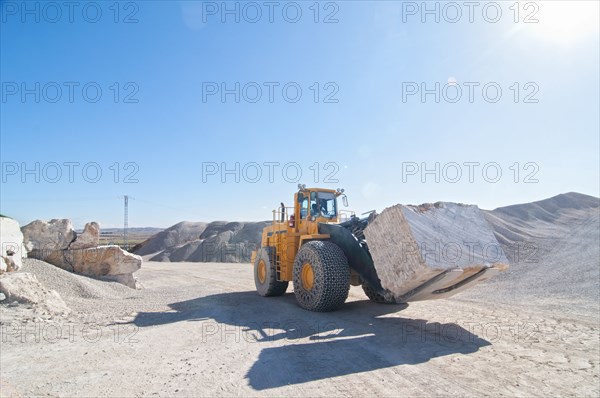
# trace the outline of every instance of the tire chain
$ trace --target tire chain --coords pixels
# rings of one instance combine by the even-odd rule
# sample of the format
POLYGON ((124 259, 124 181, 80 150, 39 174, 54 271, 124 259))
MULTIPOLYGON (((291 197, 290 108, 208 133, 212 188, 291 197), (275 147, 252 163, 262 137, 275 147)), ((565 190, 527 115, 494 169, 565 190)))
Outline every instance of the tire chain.
POLYGON ((302 246, 294 262, 294 291, 299 305, 305 309, 322 312, 337 309, 344 303, 348 295, 350 283, 350 272, 347 260, 342 250, 332 242, 324 241, 311 241, 302 246), (313 267, 314 283, 312 290, 303 289, 301 281, 301 271, 304 263, 308 263, 313 267))

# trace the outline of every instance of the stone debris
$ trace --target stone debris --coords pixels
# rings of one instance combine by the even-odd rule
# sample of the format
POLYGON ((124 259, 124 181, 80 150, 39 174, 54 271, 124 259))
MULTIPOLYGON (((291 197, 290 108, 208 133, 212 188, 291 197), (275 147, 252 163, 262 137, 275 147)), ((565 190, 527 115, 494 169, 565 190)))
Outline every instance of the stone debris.
POLYGON ((3 275, 0 279, 0 294, 5 295, 4 301, 11 303, 15 302, 28 305, 34 305, 39 309, 43 309, 47 312, 53 314, 65 314, 70 312, 70 310, 58 293, 54 290, 50 290, 40 283, 34 274, 17 272, 3 275))
POLYGON ((0 273, 16 271, 22 267, 22 258, 27 256, 23 243, 24 238, 18 223, 16 220, 6 217, 0 217, 0 273))

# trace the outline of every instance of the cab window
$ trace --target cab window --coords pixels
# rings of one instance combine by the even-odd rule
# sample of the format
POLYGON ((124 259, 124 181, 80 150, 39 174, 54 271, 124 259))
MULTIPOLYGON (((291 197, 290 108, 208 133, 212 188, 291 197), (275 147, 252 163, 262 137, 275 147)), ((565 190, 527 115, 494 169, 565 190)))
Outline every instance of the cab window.
POLYGON ((300 204, 300 218, 304 220, 307 216, 308 212, 308 198, 301 194, 298 195, 298 200, 300 204))
POLYGON ((337 213, 336 198, 334 194, 330 192, 319 192, 317 195, 317 202, 319 211, 322 217, 328 218, 332 219, 337 217, 337 213))

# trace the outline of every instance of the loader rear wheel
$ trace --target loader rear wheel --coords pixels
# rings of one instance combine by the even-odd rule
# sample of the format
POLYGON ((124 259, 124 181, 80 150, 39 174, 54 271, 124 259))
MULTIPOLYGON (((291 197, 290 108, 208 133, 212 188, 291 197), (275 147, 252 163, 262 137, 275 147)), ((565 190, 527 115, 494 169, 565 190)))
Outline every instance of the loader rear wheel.
POLYGON ((289 282, 277 281, 276 269, 273 260, 274 251, 272 247, 264 247, 258 250, 254 265, 254 276, 256 288, 258 292, 261 296, 280 296, 284 294, 287 289, 289 282))
POLYGON ((386 304, 396 304, 395 300, 391 299, 389 299, 385 297, 376 291, 367 283, 363 283, 362 285, 362 289, 369 299, 369 300, 377 303, 386 304))
POLYGON ((294 262, 293 276, 294 292, 298 303, 303 309, 322 312, 336 310, 347 300, 350 284, 350 270, 347 259, 342 250, 332 242, 324 241, 312 241, 303 245, 298 252, 294 262))

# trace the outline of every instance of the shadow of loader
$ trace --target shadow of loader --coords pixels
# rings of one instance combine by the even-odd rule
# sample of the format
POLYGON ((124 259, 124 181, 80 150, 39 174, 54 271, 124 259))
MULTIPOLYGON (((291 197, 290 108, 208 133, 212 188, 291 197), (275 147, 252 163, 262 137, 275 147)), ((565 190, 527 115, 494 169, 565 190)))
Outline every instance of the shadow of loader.
MULTIPOLYGON (((139 327, 148 327, 186 321, 212 321, 242 331, 244 340, 266 344, 246 375, 250 384, 256 391, 402 365, 422 364, 433 358, 453 354, 471 354, 490 343, 454 323, 429 323, 425 320, 382 316, 397 312, 407 306, 376 304, 366 300, 348 302, 338 312, 318 313, 302 310, 296 305, 294 295, 289 293, 281 297, 269 298, 260 297, 255 291, 216 294, 171 304, 172 311, 139 313, 132 323, 139 327)), ((209 328, 203 332, 214 330, 209 328)))

